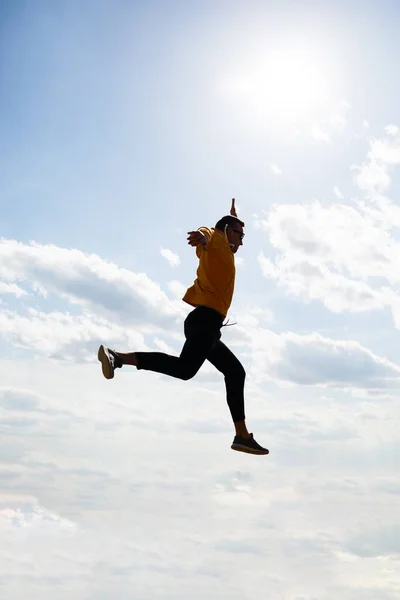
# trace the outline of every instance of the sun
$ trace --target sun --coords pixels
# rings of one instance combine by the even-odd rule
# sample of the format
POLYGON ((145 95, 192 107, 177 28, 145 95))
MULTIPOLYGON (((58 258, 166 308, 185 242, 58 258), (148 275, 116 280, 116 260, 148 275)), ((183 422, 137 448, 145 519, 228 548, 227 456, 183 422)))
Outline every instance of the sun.
POLYGON ((230 80, 231 90, 244 102, 248 103, 249 108, 258 116, 262 115, 274 121, 283 121, 293 123, 317 118, 326 107, 332 96, 332 79, 328 68, 315 50, 313 52, 304 45, 286 45, 266 50, 262 55, 251 61, 246 66, 245 71, 230 80))

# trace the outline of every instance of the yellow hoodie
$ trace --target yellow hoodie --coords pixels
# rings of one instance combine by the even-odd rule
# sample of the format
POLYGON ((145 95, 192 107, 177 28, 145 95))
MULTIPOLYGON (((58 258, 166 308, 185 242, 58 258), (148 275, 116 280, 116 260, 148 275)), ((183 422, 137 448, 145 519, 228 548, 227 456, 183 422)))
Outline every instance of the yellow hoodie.
POLYGON ((231 304, 234 290, 235 276, 235 266, 234 255, 231 250, 225 233, 214 228, 200 227, 199 230, 207 237, 208 241, 205 251, 202 245, 196 246, 196 253, 199 259, 199 265, 197 271, 197 277, 192 286, 188 288, 183 298, 184 301, 193 306, 202 305, 212 308, 225 317, 231 304))

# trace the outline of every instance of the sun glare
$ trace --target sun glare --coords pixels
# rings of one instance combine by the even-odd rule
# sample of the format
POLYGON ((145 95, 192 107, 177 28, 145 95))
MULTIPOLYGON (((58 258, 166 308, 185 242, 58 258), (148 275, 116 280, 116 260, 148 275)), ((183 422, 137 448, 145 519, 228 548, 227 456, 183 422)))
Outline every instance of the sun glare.
POLYGON ((235 77, 229 81, 230 91, 253 107, 258 115, 262 114, 276 120, 294 123, 317 117, 326 107, 331 97, 332 83, 328 68, 324 66, 320 57, 301 47, 286 47, 269 51, 255 64, 248 65, 244 76, 235 77))

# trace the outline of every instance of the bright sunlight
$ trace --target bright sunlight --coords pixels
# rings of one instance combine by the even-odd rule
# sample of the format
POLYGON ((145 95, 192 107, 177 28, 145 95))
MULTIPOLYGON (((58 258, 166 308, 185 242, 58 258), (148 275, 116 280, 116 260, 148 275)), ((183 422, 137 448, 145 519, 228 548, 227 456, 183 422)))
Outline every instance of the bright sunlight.
POLYGON ((224 88, 238 100, 242 100, 249 104, 249 108, 256 111, 257 116, 263 115, 275 120, 294 123, 303 121, 317 117, 323 113, 332 99, 332 93, 333 83, 327 66, 324 67, 321 58, 304 47, 287 46, 279 48, 271 49, 266 51, 264 56, 255 64, 247 65, 243 74, 225 80, 224 88))
POLYGON ((259 84, 267 107, 275 113, 279 112, 291 120, 295 120, 310 116, 320 109, 329 100, 328 79, 322 68, 318 63, 317 57, 310 57, 303 51, 293 49, 277 52, 270 57, 260 75, 259 84))

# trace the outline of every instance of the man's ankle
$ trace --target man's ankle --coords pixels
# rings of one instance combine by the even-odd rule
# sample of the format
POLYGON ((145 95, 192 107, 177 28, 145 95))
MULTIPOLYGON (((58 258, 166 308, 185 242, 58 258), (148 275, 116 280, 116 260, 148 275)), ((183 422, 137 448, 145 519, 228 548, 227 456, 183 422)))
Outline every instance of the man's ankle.
POLYGON ((234 423, 236 434, 239 437, 246 439, 250 438, 250 434, 248 431, 244 420, 234 423))
POLYGON ((137 360, 136 353, 132 352, 133 353, 117 353, 122 362, 123 365, 129 365, 138 367, 137 366, 137 360))

